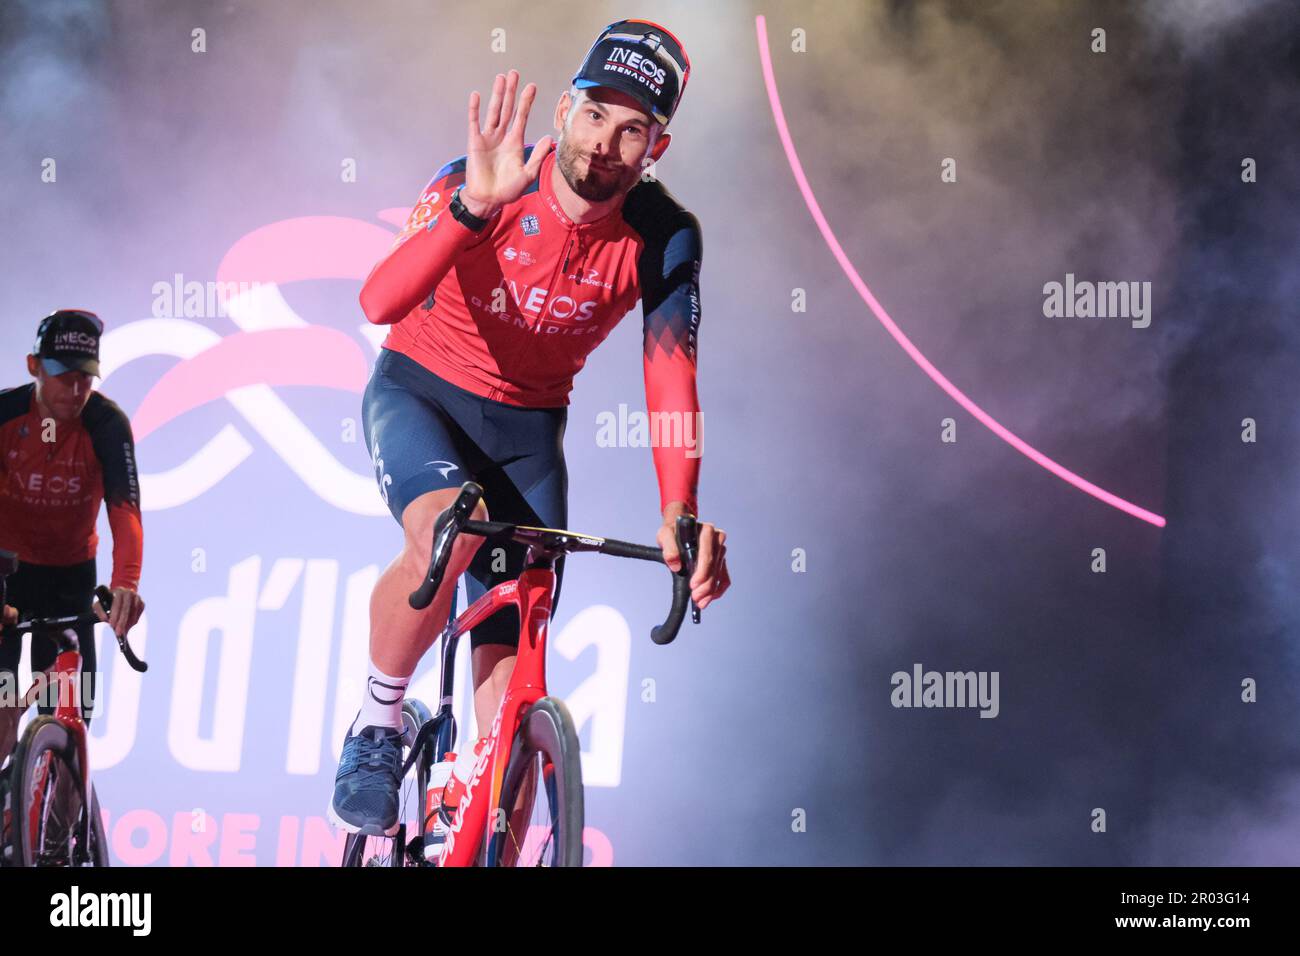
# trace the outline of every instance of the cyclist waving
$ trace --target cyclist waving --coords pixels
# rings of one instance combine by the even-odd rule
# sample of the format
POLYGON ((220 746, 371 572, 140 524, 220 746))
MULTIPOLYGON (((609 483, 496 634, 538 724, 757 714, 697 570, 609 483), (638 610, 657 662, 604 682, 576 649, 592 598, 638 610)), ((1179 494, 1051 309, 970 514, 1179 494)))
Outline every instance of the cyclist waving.
MULTIPOLYGON (((103 324, 96 314, 82 310, 58 310, 41 321, 34 350, 26 359, 33 383, 0 391, 0 549, 16 552, 22 562, 7 584, 10 607, 3 608, 6 624, 18 611, 27 617, 64 616, 90 612, 96 583, 97 517, 102 501, 106 506, 113 540, 112 611, 108 620, 117 634, 125 634, 138 620, 145 606, 137 590, 142 564, 143 534, 133 440, 129 419, 119 406, 90 387, 99 372, 98 356, 103 324)), ((79 633, 86 699, 94 700, 95 649, 89 626, 79 633)), ((15 681, 22 645, 18 639, 0 640, 0 679, 15 681)), ((0 760, 12 750, 19 712, 0 701, 0 760)), ((31 665, 33 672, 46 671, 55 661, 55 642, 43 635, 32 638, 31 665)), ((53 713, 53 707, 42 703, 40 713, 53 713)))
MULTIPOLYGON (((644 377, 650 418, 684 423, 679 438, 697 421, 696 359, 701 241, 699 221, 644 172, 670 145, 665 128, 681 100, 691 66, 677 37, 648 20, 622 20, 604 29, 554 110, 558 136, 525 146, 524 133, 537 87, 528 83, 514 108, 519 74, 497 75, 482 129, 477 91, 469 96, 467 153, 442 167, 422 193, 393 247, 365 281, 359 300, 370 323, 391 326, 364 396, 363 427, 382 495, 405 534, 402 550, 381 576, 372 594, 369 672, 362 707, 346 738, 329 813, 332 821, 351 832, 391 836, 398 828, 401 704, 411 674, 447 620, 457 579, 467 570, 470 600, 521 571, 524 555, 517 545, 499 556, 469 535, 457 539, 444 583, 429 611, 414 612, 406 602, 428 569, 433 528, 467 479, 481 484, 485 497, 473 517, 560 528, 567 526, 567 477, 562 444, 570 389, 587 356, 640 300, 644 315, 644 377)), ((512 609, 495 615, 471 633, 475 716, 481 734, 489 729, 513 667, 519 624, 512 609)), ((656 536, 672 569, 681 568, 673 528, 677 515, 695 512, 700 458, 693 442, 662 441, 653 448, 663 522, 656 536)), ((693 598, 703 608, 729 588, 724 531, 700 522, 698 564, 691 581, 693 598)))

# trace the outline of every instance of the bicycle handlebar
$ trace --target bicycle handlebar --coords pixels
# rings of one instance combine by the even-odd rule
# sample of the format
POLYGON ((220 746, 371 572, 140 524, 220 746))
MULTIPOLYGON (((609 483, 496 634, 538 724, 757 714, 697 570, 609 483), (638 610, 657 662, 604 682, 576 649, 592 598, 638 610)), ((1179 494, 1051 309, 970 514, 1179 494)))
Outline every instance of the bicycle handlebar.
POLYGON ((654 643, 662 645, 669 643, 676 637, 684 617, 688 600, 691 608, 693 623, 700 623, 700 610, 690 598, 690 579, 695 567, 697 536, 696 517, 689 515, 682 515, 677 518, 675 531, 682 558, 681 570, 673 573, 673 600, 668 616, 663 624, 652 628, 651 638, 654 643))
MULTIPOLYGON (((591 551, 613 556, 664 563, 663 550, 659 547, 584 535, 564 530, 539 528, 504 522, 471 520, 469 516, 482 498, 482 487, 473 482, 466 482, 454 503, 439 516, 434 525, 432 550, 429 569, 421 586, 409 596, 408 603, 415 611, 427 608, 442 584, 455 538, 461 533, 474 534, 485 538, 508 537, 519 543, 540 546, 546 550, 568 553, 591 551)), ((681 569, 673 574, 672 605, 664 622, 652 628, 651 640, 660 645, 671 643, 677 636, 689 602, 694 623, 700 623, 700 610, 690 599, 690 578, 695 569, 698 552, 698 528, 695 516, 683 514, 676 519, 675 532, 682 560, 681 569)))
POLYGON ((413 610, 421 610, 429 606, 441 584, 451 553, 451 545, 458 534, 465 526, 482 496, 482 487, 472 482, 466 482, 452 506, 441 513, 434 523, 433 544, 429 569, 422 586, 410 595, 408 601, 413 610))
MULTIPOLYGON (((92 611, 70 616, 43 618, 31 618, 3 628, 0 635, 5 636, 63 630, 101 622, 100 617, 92 611)), ((148 670, 148 664, 136 656, 125 635, 115 635, 118 646, 131 667, 138 672, 142 673, 148 670)), ((113 597, 112 592, 106 587, 100 584, 94 592, 106 616, 111 612, 113 597)))

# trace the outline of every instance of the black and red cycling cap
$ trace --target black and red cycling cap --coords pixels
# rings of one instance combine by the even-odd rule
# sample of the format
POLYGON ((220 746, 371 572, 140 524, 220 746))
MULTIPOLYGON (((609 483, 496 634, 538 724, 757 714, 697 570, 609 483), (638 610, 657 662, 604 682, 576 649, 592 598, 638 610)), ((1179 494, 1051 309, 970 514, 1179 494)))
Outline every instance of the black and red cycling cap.
POLYGON ((584 59, 572 82, 578 88, 609 87, 628 94, 638 100, 658 123, 666 126, 679 105, 689 77, 690 62, 678 38, 663 27, 648 20, 628 19, 609 24, 601 33, 584 59))
POLYGON ((61 374, 73 370, 80 370, 95 376, 99 376, 99 343, 105 325, 95 313, 78 309, 60 309, 41 320, 32 354, 40 358, 47 373, 53 375, 61 374))

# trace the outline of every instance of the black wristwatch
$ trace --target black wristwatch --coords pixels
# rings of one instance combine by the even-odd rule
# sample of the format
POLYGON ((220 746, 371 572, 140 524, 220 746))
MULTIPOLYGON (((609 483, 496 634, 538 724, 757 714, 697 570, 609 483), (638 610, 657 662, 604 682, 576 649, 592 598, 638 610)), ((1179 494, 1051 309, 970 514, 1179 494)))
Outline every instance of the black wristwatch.
POLYGON ((453 193, 448 208, 453 218, 474 232, 481 232, 488 224, 490 220, 478 217, 469 212, 459 197, 464 184, 460 184, 453 193))

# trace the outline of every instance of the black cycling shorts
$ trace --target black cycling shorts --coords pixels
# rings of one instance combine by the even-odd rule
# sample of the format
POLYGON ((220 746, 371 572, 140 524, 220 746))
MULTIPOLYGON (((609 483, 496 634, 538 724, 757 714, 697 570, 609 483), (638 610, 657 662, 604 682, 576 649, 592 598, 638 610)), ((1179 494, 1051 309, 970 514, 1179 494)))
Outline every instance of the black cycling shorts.
MULTIPOLYGON (((402 513, 410 502, 427 492, 459 487, 469 479, 482 486, 490 520, 564 529, 567 523, 567 471, 562 448, 568 408, 523 408, 478 396, 443 379, 402 353, 381 349, 363 398, 363 428, 376 479, 389 510, 400 525, 402 513)), ((468 569, 467 594, 471 603, 501 581, 518 578, 527 549, 518 544, 483 543, 468 569)), ((507 607, 471 631, 471 646, 488 643, 517 646, 519 625, 517 609, 507 607)), ((562 557, 556 562, 556 608, 564 561, 562 557)))

